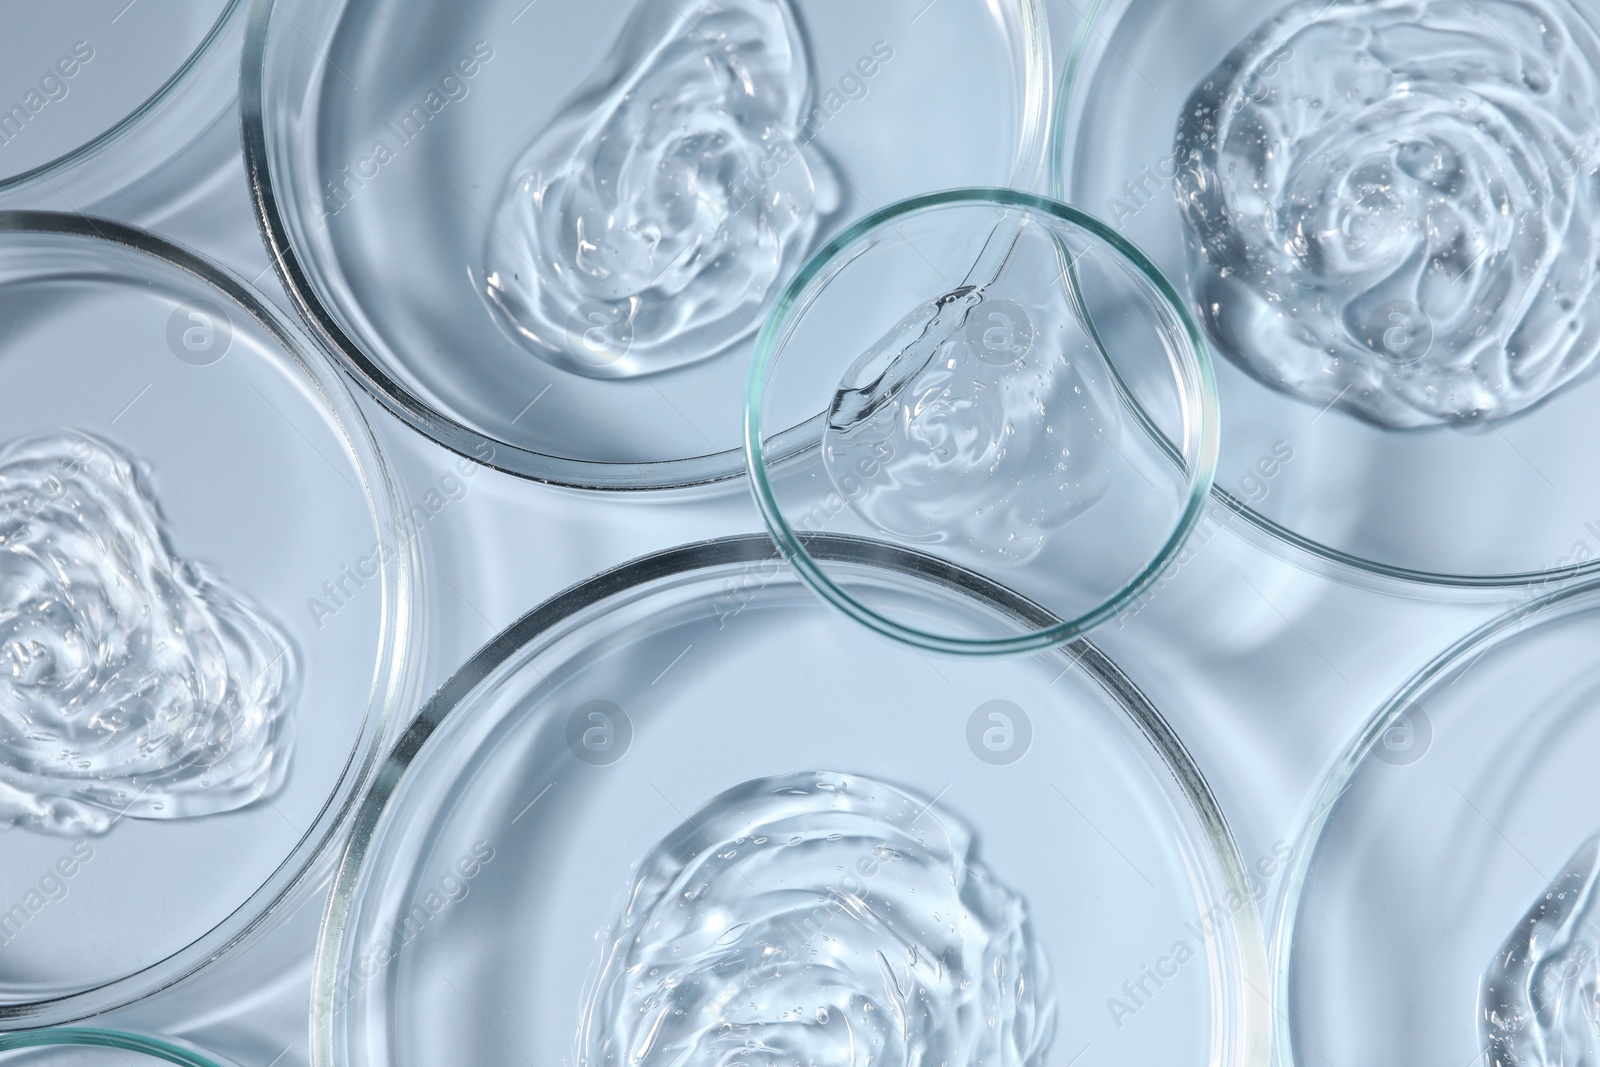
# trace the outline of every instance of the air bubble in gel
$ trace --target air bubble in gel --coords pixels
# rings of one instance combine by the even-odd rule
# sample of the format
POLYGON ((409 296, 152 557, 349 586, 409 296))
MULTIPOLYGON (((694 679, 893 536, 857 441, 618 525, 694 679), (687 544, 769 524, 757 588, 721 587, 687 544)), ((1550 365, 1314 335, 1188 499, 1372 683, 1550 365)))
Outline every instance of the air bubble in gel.
POLYGON ((260 612, 197 565, 178 558, 170 547, 143 471, 112 445, 86 434, 67 432, 23 439, 0 449, 0 822, 59 835, 103 834, 118 818, 169 819, 235 810, 276 791, 285 780, 292 738, 290 712, 298 687, 297 654, 286 636, 260 612))
POLYGON ((503 326, 536 355, 568 370, 594 377, 624 377, 664 370, 717 353, 756 328, 773 287, 793 272, 823 217, 840 205, 838 184, 810 136, 811 77, 804 42, 788 0, 689 0, 638 4, 606 60, 516 162, 511 181, 493 213, 483 289, 503 326))
POLYGON ((1567 0, 1299 0, 1240 43, 1191 95, 1178 122, 1176 193, 1187 228, 1193 298, 1221 349, 1266 382, 1321 406, 1335 403, 1385 428, 1481 423, 1523 411, 1592 370, 1600 345, 1600 319, 1591 314, 1600 275, 1600 178, 1600 39, 1593 16, 1567 0))
POLYGON ((828 1064, 834 1067, 1039 1067, 1054 1035, 1054 990, 1023 901, 975 859, 972 833, 946 811, 930 812, 926 801, 861 776, 808 772, 746 783, 720 795, 642 860, 622 913, 604 937, 600 975, 582 1011, 576 1061, 579 1067, 673 1067, 736 1063, 752 1067, 828 1064))

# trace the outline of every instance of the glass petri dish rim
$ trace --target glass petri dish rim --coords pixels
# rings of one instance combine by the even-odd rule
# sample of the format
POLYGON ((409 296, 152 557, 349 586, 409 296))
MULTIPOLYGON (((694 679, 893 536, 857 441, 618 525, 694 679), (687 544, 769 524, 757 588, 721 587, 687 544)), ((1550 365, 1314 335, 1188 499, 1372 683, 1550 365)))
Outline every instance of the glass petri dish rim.
MULTIPOLYGON (((1199 519, 1214 481, 1220 438, 1216 384, 1208 346, 1176 290, 1138 248, 1096 218, 1057 200, 1011 189, 977 187, 943 191, 910 198, 869 214, 838 234, 811 257, 787 287, 763 323, 747 379, 744 409, 744 440, 752 489, 766 526, 785 557, 807 583, 829 603, 875 631, 916 646, 947 653, 975 655, 1022 653, 1047 648, 1074 639, 1108 620, 1137 599, 1178 554, 1199 519), (851 596, 825 573, 782 514, 768 474, 768 448, 763 444, 760 409, 766 382, 787 318, 808 285, 868 234, 907 215, 940 207, 963 204, 1010 206, 1043 213, 1084 230, 1110 246, 1148 282, 1173 313, 1195 357, 1192 369, 1198 394, 1184 414, 1197 445, 1188 497, 1183 512, 1157 555, 1117 593, 1092 610, 1063 621, 1035 606, 1031 632, 997 639, 963 639, 930 633, 898 623, 851 596)), ((1142 426, 1150 426, 1148 417, 1123 388, 1118 396, 1135 407, 1142 426)), ((1184 459, 1183 451, 1161 436, 1157 442, 1172 456, 1184 459)), ((774 463, 793 454, 782 447, 774 463)))
MULTIPOLYGON (((358 739, 334 790, 302 837, 266 881, 216 926, 186 946, 134 972, 90 988, 36 1002, 0 1005, 0 1028, 49 1027, 90 1017, 140 1000, 182 981, 256 932, 289 896, 332 852, 380 758, 383 739, 403 694, 414 627, 413 611, 418 565, 413 544, 409 552, 391 553, 392 564, 380 571, 381 629, 377 643, 379 652, 358 739)), ((94 240, 124 255, 122 248, 172 266, 217 293, 264 328, 314 384, 320 397, 339 421, 340 436, 354 455, 368 509, 377 528, 389 529, 401 511, 401 499, 386 460, 338 369, 280 312, 231 272, 174 243, 129 225, 85 215, 38 211, 0 211, 0 235, 21 234, 94 240)))
MULTIPOLYGON (((221 54, 222 44, 234 24, 243 18, 248 0, 227 0, 226 6, 195 49, 176 70, 152 94, 116 123, 84 143, 50 160, 6 178, 0 178, 0 197, 5 197, 26 186, 51 182, 52 178, 90 159, 131 134, 151 115, 168 104, 198 67, 227 60, 221 54)), ((216 113, 212 120, 226 112, 225 107, 216 113)))
POLYGON ((1394 716, 1453 673, 1458 666, 1487 654, 1495 645, 1529 627, 1556 621, 1575 613, 1600 607, 1600 580, 1570 584, 1518 606, 1487 621, 1439 653, 1390 696, 1358 729, 1350 743, 1330 764, 1296 835, 1297 845, 1285 878, 1269 942, 1273 1002, 1288 1025, 1277 1027, 1275 1063, 1295 1067, 1292 1021, 1287 1019, 1290 971, 1293 965, 1294 928, 1316 850, 1334 807, 1394 716))
POLYGON ((156 1038, 124 1031, 90 1027, 62 1027, 31 1030, 0 1034, 0 1054, 25 1050, 55 1047, 95 1047, 139 1054, 184 1067, 234 1067, 231 1063, 173 1038, 156 1038))
MULTIPOLYGON (((294 308, 314 334, 372 397, 408 426, 455 453, 516 477, 568 488, 601 491, 653 491, 705 486, 738 478, 745 473, 742 446, 675 460, 624 462, 577 460, 524 448, 476 430, 429 404, 394 378, 348 334, 321 301, 295 249, 272 175, 271 154, 267 144, 263 94, 271 19, 278 0, 250 0, 239 92, 244 159, 257 223, 270 258, 294 308)), ((1002 0, 1017 7, 1026 67, 1023 73, 1021 133, 1009 180, 1032 189, 1043 175, 1053 109, 1050 46, 1044 0, 1002 0)))
MULTIPOLYGON (((613 596, 665 579, 715 567, 776 561, 782 558, 770 536, 745 533, 696 542, 644 556, 584 580, 540 604, 492 638, 437 689, 396 740, 363 797, 335 870, 314 953, 311 993, 310 1060, 312 1067, 349 1067, 335 1057, 336 991, 355 898, 380 822, 432 735, 462 708, 479 686, 491 679, 524 648, 613 596)), ((1221 879, 1223 891, 1251 899, 1245 867, 1220 804, 1177 733, 1131 678, 1095 645, 1080 637, 1070 647, 1049 650, 1069 656, 1124 710, 1162 760, 1204 834, 1203 847, 1221 879)), ((1259 998, 1245 992, 1266 987, 1267 959, 1254 907, 1235 911, 1230 938, 1218 937, 1208 958, 1227 971, 1238 994, 1212 1034, 1208 1064, 1264 1067, 1269 1037, 1259 998)), ((816 554, 835 562, 865 564, 938 587, 1038 625, 1052 617, 1020 595, 980 575, 917 552, 849 536, 821 534, 811 540, 816 554)))
MULTIPOLYGON (((1213 485, 1210 492, 1217 504, 1246 525, 1242 532, 1256 545, 1286 561, 1350 585, 1408 595, 1487 593, 1535 585, 1560 583, 1600 575, 1600 559, 1565 567, 1481 575, 1400 567, 1365 558, 1322 543, 1279 524, 1221 485, 1213 485)), ((1110 34, 1137 0, 1091 0, 1085 6, 1068 51, 1055 100, 1048 165, 1051 195, 1066 200, 1068 162, 1077 155, 1068 137, 1079 132, 1081 95, 1085 76, 1091 74, 1111 45, 1110 34)))

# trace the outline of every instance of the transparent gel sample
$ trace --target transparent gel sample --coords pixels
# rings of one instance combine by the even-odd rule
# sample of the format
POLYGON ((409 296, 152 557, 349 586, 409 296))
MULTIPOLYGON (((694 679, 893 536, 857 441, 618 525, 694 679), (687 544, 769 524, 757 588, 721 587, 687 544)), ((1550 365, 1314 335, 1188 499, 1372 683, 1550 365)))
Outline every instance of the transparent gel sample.
POLYGON ((143 469, 103 439, 71 431, 18 440, 0 450, 0 822, 65 836, 103 833, 122 815, 153 820, 197 816, 237 809, 278 790, 286 777, 292 739, 290 710, 298 690, 297 655, 287 636, 255 608, 200 567, 173 554, 143 469))
POLYGON ((1480 1026, 1488 1067, 1593 1067, 1600 1062, 1600 921, 1600 908, 1596 908, 1596 884, 1600 877, 1600 837, 1587 840, 1517 925, 1488 967, 1481 983, 1480 1026))
MULTIPOLYGON (((833 400, 823 438, 823 460, 834 487, 860 517, 876 529, 913 542, 942 543, 989 562, 1018 566, 1037 558, 1052 533, 1104 498, 1112 480, 1108 454, 1121 424, 1104 361, 1084 337, 1062 284, 1049 293, 1025 293, 1008 284, 1005 269, 984 284, 965 284, 911 312, 849 367, 833 400)), ((1024 231, 1018 240, 1043 240, 1043 234, 1024 231)))
POLYGON ((1600 249, 1596 163, 1600 158, 1600 39, 1589 16, 1565 0, 1302 0, 1289 6, 1235 48, 1190 97, 1178 122, 1176 193, 1187 227, 1193 298, 1221 348, 1269 384, 1393 429, 1481 422, 1521 412, 1589 371, 1600 348, 1600 322, 1592 314, 1600 249))
POLYGON ((1022 901, 977 860, 972 832, 936 806, 869 778, 834 773, 809 772, 748 782, 716 797, 642 860, 621 916, 604 936, 600 974, 582 1013, 577 1049, 578 1067, 719 1064, 771 1065, 826 1064, 836 1067, 1015 1067, 1042 1064, 1053 1034, 1055 1007, 1049 974, 1022 901))
POLYGON ((772 288, 795 270, 823 218, 840 205, 838 182, 812 142, 811 80, 805 44, 787 0, 694 0, 682 3, 638 3, 608 57, 520 157, 492 215, 483 288, 502 326, 532 352, 555 365, 592 377, 625 377, 660 371, 711 356, 755 329, 772 288))

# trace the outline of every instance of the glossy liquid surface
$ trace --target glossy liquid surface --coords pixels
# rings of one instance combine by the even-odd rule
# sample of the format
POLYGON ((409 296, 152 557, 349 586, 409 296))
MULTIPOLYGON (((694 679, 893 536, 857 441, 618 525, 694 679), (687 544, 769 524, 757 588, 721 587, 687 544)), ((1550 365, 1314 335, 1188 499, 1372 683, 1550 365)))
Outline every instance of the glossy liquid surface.
POLYGON ((1596 890, 1600 877, 1600 839, 1600 835, 1587 840, 1513 930, 1483 976, 1480 1003, 1480 1026, 1489 1067, 1591 1067, 1600 1062, 1600 921, 1600 908, 1596 908, 1596 890))
POLYGON ((202 567, 174 555, 144 470, 115 446, 86 434, 70 431, 20 440, 0 449, 0 822, 60 835, 102 834, 121 816, 162 820, 238 809, 280 789, 287 771, 292 741, 291 710, 299 690, 297 652, 280 628, 202 567))
POLYGON ((1054 1032, 1055 1005, 1050 977, 1023 900, 997 880, 975 855, 973 832, 935 805, 861 776, 809 772, 747 782, 713 799, 641 862, 622 913, 604 937, 601 973, 583 1010, 577 1052, 579 1066, 691 1064, 1006 1067, 1042 1064, 1054 1032))
POLYGON ((1111 483, 1111 452, 1122 422, 1103 359, 1089 346, 1063 283, 1042 292, 1009 284, 1008 273, 1022 242, 1047 242, 1044 233, 1006 220, 995 233, 967 283, 912 311, 849 367, 834 398, 823 436, 823 460, 834 486, 860 517, 876 529, 914 543, 945 544, 972 559, 1008 565, 1025 564, 1038 556, 1053 532, 1103 499, 1111 483))
POLYGON ((640 4, 625 24, 609 56, 520 157, 492 218, 484 290, 503 327, 533 353, 565 369, 593 377, 626 377, 660 371, 712 355, 754 330, 772 289, 797 267, 824 216, 841 201, 830 166, 812 144, 811 81, 805 44, 786 0, 697 0, 681 4, 640 4))
POLYGON ((1600 351, 1600 325, 1591 314, 1597 281, 1600 138, 1600 39, 1592 19, 1567 0, 1305 0, 1291 5, 1237 46, 1189 97, 1177 126, 1176 192, 1187 226, 1193 299, 1222 350, 1267 382, 1320 406, 1336 404, 1368 420, 1392 428, 1479 423, 1520 413, 1589 371, 1600 351))

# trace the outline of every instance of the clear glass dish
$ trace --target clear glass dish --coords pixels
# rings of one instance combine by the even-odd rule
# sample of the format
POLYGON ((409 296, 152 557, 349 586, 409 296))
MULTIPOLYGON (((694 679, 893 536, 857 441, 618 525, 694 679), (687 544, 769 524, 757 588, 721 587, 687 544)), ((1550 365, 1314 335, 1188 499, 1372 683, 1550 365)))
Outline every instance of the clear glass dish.
POLYGON ((177 192, 150 177, 232 115, 237 97, 237 59, 244 32, 247 0, 186 0, 149 5, 116 0, 70 4, 11 4, 5 16, 7 30, 0 48, 0 207, 92 212, 125 217, 177 192))
MULTIPOLYGON (((761 315, 800 259, 850 220, 884 203, 931 188, 978 184, 1034 186, 1041 170, 1051 91, 1048 41, 1041 0, 794 6, 769 0, 723 7, 787 21, 808 76, 805 93, 790 85, 784 102, 809 114, 795 131, 784 116, 764 126, 767 149, 804 155, 817 196, 761 285, 731 286, 749 299, 680 343, 630 310, 587 319, 582 304, 544 340, 513 313, 521 229, 498 210, 527 164, 520 157, 552 122, 612 111, 568 98, 609 61, 642 77, 656 66, 607 52, 646 33, 636 19, 676 14, 689 22, 680 39, 697 48, 712 38, 695 30, 695 7, 601 6, 577 0, 505 0, 472 6, 397 4, 390 0, 256 0, 241 88, 247 158, 260 223, 286 287, 304 317, 378 399, 413 427, 465 456, 492 447, 496 467, 521 476, 580 488, 641 489, 694 485, 742 473, 738 416, 744 367, 761 315)), ((791 190, 765 185, 765 153, 700 186, 711 211, 742 222, 749 198, 770 188, 787 205, 791 190)), ((645 213, 629 234, 674 247, 688 224, 645 213)), ((746 50, 784 35, 769 27, 738 46, 746 50)), ((668 171, 641 164, 641 182, 668 171)), ((701 211, 696 196, 671 201, 701 211)), ((744 135, 719 133, 723 147, 744 135)), ((701 303, 677 298, 668 310, 701 303)))
POLYGON ((1021 652, 1071 640, 1131 604, 1177 554, 1207 501, 1219 442, 1216 401, 1207 348, 1177 295, 1143 255, 1100 222, 1064 205, 1015 190, 971 189, 919 196, 866 217, 822 248, 787 288, 758 339, 746 396, 746 438, 753 488, 767 526, 800 575, 831 603, 876 630, 926 648, 967 653, 1021 652), (1036 625, 1005 619, 977 631, 921 613, 906 616, 874 603, 807 551, 809 538, 825 531, 906 547, 1026 593, 1048 618, 1036 625))
MULTIPOLYGON (((914 825, 971 828, 973 863, 994 875, 963 907, 977 912, 987 891, 1022 900, 1054 984, 1055 1040, 1032 1061, 1062 1067, 1085 1052, 1122 1062, 1259 1064, 1268 1044, 1260 997, 1264 963, 1253 903, 1266 887, 1244 869, 1207 786, 1162 718, 1118 667, 1087 643, 1004 662, 938 657, 863 634, 798 583, 766 537, 750 535, 676 548, 594 577, 532 611, 488 644, 439 690, 406 731, 363 805, 326 912, 314 976, 312 1057, 317 1067, 395 1067, 466 1054, 478 1062, 559 1062, 572 1055, 583 1004, 635 865, 676 827, 719 831, 695 809, 749 779, 832 771, 919 799, 914 825)), ((922 604, 944 616, 1034 613, 1025 599, 891 547, 819 536, 812 553, 854 571, 886 599, 922 604)), ((809 869, 769 874, 735 867, 759 894, 832 877, 863 909, 920 915, 913 876, 866 871, 862 888, 813 855, 809 869)), ((864 951, 863 928, 841 917, 824 939, 837 958, 864 951)), ((838 1025, 805 991, 792 991, 807 1020, 838 1025)), ((837 891, 798 895, 804 912, 837 891)), ((787 832, 744 842, 751 850, 786 839, 787 832)), ((796 822, 794 832, 819 842, 822 829, 796 822)), ((864 850, 880 838, 864 830, 850 839, 864 850)), ((954 975, 963 953, 939 956, 954 975)), ((721 921, 737 933, 737 902, 721 921)), ((916 860, 916 847, 883 861, 916 860)))
MULTIPOLYGON (((1207 320, 1228 427, 1217 475, 1219 501, 1288 551, 1360 580, 1373 576, 1431 589, 1508 587, 1595 572, 1600 553, 1585 524, 1594 521, 1588 505, 1600 488, 1600 455, 1587 428, 1600 380, 1579 376, 1523 411, 1400 429, 1346 407, 1374 408, 1415 385, 1455 334, 1434 303, 1433 308, 1347 305, 1372 312, 1350 327, 1369 355, 1345 362, 1373 367, 1382 387, 1338 389, 1269 385, 1260 362, 1290 349, 1252 342, 1235 320, 1225 340, 1207 320), (1238 489, 1242 479, 1267 486, 1263 493, 1238 489), (1255 474, 1264 462, 1274 469, 1270 479, 1255 474)), ((1101 0, 1088 9, 1064 73, 1051 153, 1054 194, 1100 217, 1139 246, 1199 304, 1241 308, 1251 303, 1242 285, 1231 300, 1194 299, 1197 283, 1217 290, 1210 267, 1198 266, 1174 186, 1188 156, 1178 150, 1179 119, 1194 110, 1199 86, 1225 84, 1224 58, 1274 16, 1315 28, 1317 5, 1224 0, 1198 5, 1171 0, 1101 0)), ((1273 125, 1277 110, 1320 101, 1308 87, 1346 58, 1367 55, 1421 66, 1443 38, 1403 36, 1418 17, 1385 0, 1364 9, 1397 19, 1395 44, 1357 44, 1362 6, 1340 0, 1321 22, 1326 32, 1351 34, 1344 45, 1307 41, 1290 33, 1261 62, 1235 57, 1249 84, 1218 114, 1273 125)), ((1477 27, 1457 40, 1486 51, 1482 67, 1495 67, 1502 52, 1548 70, 1523 39, 1519 4, 1458 8, 1422 18, 1423 26, 1459 16, 1477 27)), ((1394 203, 1377 183, 1368 197, 1328 192, 1324 198, 1343 226, 1369 226, 1372 247, 1410 239, 1416 216, 1406 208, 1381 217, 1394 203)), ((1328 136, 1355 155, 1382 156, 1405 137, 1363 133, 1365 119, 1352 113, 1328 136)), ((1467 136, 1464 104, 1418 120, 1419 138, 1467 136)), ((1486 285, 1522 274, 1496 268, 1500 251, 1465 266, 1486 285)), ((1428 90, 1378 93, 1372 114, 1429 96, 1428 90)), ((1439 221, 1465 216, 1472 204, 1440 195, 1439 221)), ((1366 172, 1353 167, 1317 186, 1341 191, 1366 172)), ((1577 182, 1592 183, 1592 152, 1575 156, 1577 182)), ((1578 188, 1553 165, 1529 178, 1578 188)), ((1312 310, 1299 319, 1314 330, 1334 320, 1312 310)), ((1329 84, 1365 86, 1363 68, 1329 84)), ((1483 236, 1475 224, 1461 223, 1464 242, 1483 236)), ((1483 292, 1478 304, 1495 308, 1500 299, 1483 292)), ((1338 260, 1353 287, 1361 275, 1338 260)), ((1324 194, 1293 187, 1309 201, 1324 194)), ((1404 158, 1380 163, 1404 170, 1404 158)))
POLYGON ((0 212, 0 375, 0 685, 0 830, 7 859, 0 880, 0 1027, 42 1026, 94 1015, 172 984, 262 928, 326 857, 374 768, 386 721, 405 696, 413 637, 415 544, 390 475, 342 374, 293 325, 240 281, 186 251, 132 228, 75 215, 0 212))
POLYGON ((1278 1035, 1281 1063, 1475 1063, 1578 1062, 1583 1057, 1550 1048, 1549 1059, 1509 1056, 1488 1046, 1506 1035, 1486 1027, 1485 1010, 1493 1001, 1501 1018, 1522 1023, 1525 1037, 1552 1027, 1534 1023, 1527 996, 1516 1010, 1484 981, 1492 970, 1503 978, 1511 941, 1535 933, 1551 948, 1542 973, 1522 974, 1523 988, 1545 998, 1546 1011, 1574 1022, 1597 963, 1593 925, 1574 922, 1564 932, 1527 925, 1540 903, 1572 899, 1575 885, 1556 886, 1560 872, 1599 829, 1600 794, 1591 761, 1600 733, 1595 701, 1600 674, 1591 651, 1600 632, 1600 588, 1589 582, 1519 605, 1444 651, 1368 719, 1322 783, 1296 852, 1274 937, 1276 1001, 1287 1020, 1278 1035))
POLYGON ((186 1067, 236 1067, 231 1061, 201 1050, 187 1042, 168 1037, 153 1037, 109 1029, 85 1027, 64 1027, 0 1034, 0 1062, 13 1067, 107 1067, 160 1062, 186 1067))

